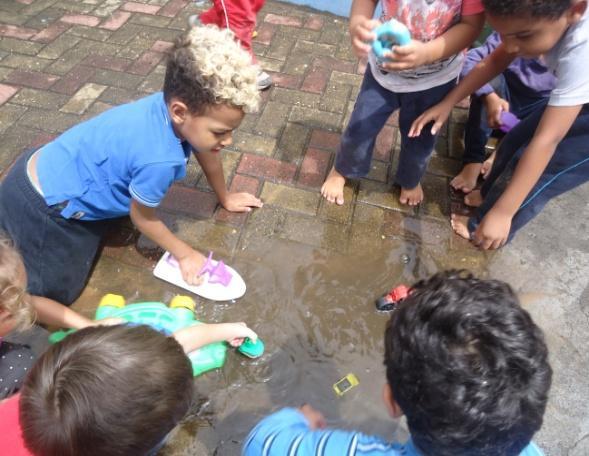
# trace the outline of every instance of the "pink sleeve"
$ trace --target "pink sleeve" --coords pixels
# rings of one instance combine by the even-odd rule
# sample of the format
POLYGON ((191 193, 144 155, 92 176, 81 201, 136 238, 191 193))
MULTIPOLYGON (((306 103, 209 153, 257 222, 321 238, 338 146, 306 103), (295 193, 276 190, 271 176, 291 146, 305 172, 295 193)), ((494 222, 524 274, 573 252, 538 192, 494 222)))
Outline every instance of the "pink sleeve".
POLYGON ((478 14, 485 11, 481 0, 463 0, 462 5, 462 16, 466 16, 478 14))

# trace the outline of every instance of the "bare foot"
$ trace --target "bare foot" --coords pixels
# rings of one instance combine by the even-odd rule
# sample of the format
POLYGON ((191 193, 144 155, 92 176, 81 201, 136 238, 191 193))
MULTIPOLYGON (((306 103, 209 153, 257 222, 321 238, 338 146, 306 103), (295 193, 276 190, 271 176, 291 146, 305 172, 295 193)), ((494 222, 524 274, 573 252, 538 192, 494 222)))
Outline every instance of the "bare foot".
POLYGON ((480 171, 483 177, 483 179, 487 179, 488 176, 492 168, 495 158, 496 155, 496 151, 493 151, 489 157, 483 162, 482 166, 481 171, 480 171))
POLYGON ((470 239, 470 234, 468 228, 468 216, 464 216, 456 214, 451 214, 451 225, 455 233, 460 236, 466 239, 470 239))
POLYGON ((423 201, 424 197, 423 190, 420 183, 417 186, 411 189, 401 188, 400 196, 399 200, 401 204, 407 204, 410 206, 414 206, 418 205, 423 201))
POLYGON ((321 189, 321 194, 328 202, 333 203, 340 205, 344 205, 344 196, 343 192, 345 184, 345 177, 340 174, 335 168, 332 168, 323 185, 321 189))
POLYGON ((481 163, 467 163, 463 168, 460 173, 453 178, 450 184, 455 190, 459 190, 465 193, 469 193, 476 187, 477 179, 481 173, 482 165, 481 163))
POLYGON ((475 190, 465 196, 464 198, 464 202, 467 206, 472 207, 478 207, 482 204, 483 200, 483 198, 480 190, 475 190))

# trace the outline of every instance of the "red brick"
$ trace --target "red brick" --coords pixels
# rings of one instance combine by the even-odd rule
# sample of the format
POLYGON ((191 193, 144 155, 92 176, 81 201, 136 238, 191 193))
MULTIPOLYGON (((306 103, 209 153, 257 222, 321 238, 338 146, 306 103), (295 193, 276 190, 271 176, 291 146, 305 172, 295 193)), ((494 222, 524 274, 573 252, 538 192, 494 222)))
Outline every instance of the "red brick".
POLYGON ((43 43, 50 43, 63 33, 70 28, 70 25, 62 22, 57 21, 35 35, 30 40, 43 43))
POLYGON ((266 15, 264 21, 266 22, 278 25, 292 26, 297 27, 301 27, 302 23, 300 19, 293 17, 281 15, 277 15, 270 13, 266 15))
POLYGON ((322 93, 326 86, 330 75, 330 70, 323 68, 312 68, 308 75, 304 79, 301 89, 305 91, 316 93, 322 93))
POLYGON ((34 138, 28 146, 28 147, 33 149, 41 146, 48 143, 53 140, 56 136, 57 135, 50 134, 45 132, 41 132, 34 138))
POLYGON ((166 53, 173 47, 173 43, 166 41, 158 40, 152 45, 151 50, 155 52, 166 53))
POLYGON ((143 53, 131 66, 127 71, 130 73, 141 75, 145 75, 149 74, 154 67, 161 61, 164 56, 162 53, 156 52, 150 50, 143 53))
POLYGON ((270 44, 276 29, 274 25, 267 23, 262 23, 257 29, 257 36, 253 41, 261 44, 268 45, 270 44))
POLYGON ((7 101, 18 91, 18 87, 9 86, 11 85, 0 84, 0 105, 4 104, 7 101))
POLYGON ((117 71, 124 71, 128 68, 131 63, 130 60, 119 57, 111 56, 95 55, 91 55, 84 60, 83 63, 89 66, 117 71))
POLYGON ((281 73, 267 72, 271 75, 273 83, 275 86, 295 89, 298 88, 301 83, 301 78, 298 76, 281 73))
POLYGON ((170 17, 174 17, 188 4, 188 0, 170 0, 166 5, 162 7, 158 14, 163 16, 170 17))
POLYGON ((306 28, 314 30, 321 30, 323 26, 324 25, 323 20, 321 17, 312 15, 313 16, 308 17, 306 21, 305 22, 303 27, 306 28))
POLYGON ((80 65, 75 67, 51 87, 53 91, 69 95, 73 95, 85 83, 95 74, 95 69, 87 66, 80 65))
POLYGON ((141 13, 155 15, 160 9, 160 7, 155 5, 151 5, 133 2, 128 2, 123 5, 121 9, 125 10, 125 11, 141 13))
POLYGON ((349 73, 354 73, 355 64, 351 62, 345 62, 332 57, 326 56, 322 56, 314 59, 313 64, 313 68, 320 68, 342 72, 349 73))
POLYGON ((58 76, 35 72, 16 70, 8 75, 4 82, 12 83, 28 87, 40 89, 47 89, 53 85, 59 78, 58 76))
MULTIPOLYGON (((230 191, 233 192, 245 192, 257 195, 260 184, 259 180, 255 178, 240 175, 236 174, 231 182, 230 191)), ((248 212, 240 213, 230 212, 221 207, 216 216, 216 220, 234 225, 242 225, 246 220, 248 212)))
POLYGON ((313 148, 309 148, 306 153, 302 163, 298 181, 299 184, 310 187, 320 187, 324 180, 328 167, 331 154, 330 152, 313 148))
POLYGON ((130 12, 116 11, 100 25, 100 28, 111 30, 117 30, 123 25, 124 25, 131 16, 130 12))
POLYGON ((181 213, 200 218, 208 218, 212 216, 217 204, 217 199, 214 193, 205 192, 191 188, 175 185, 170 188, 160 206, 161 209, 171 212, 181 213))
POLYGON ((246 153, 243 156, 238 167, 237 172, 239 173, 253 175, 251 176, 264 177, 279 182, 290 182, 293 180, 297 165, 270 158, 246 153))
POLYGON ((379 160, 389 162, 393 146, 395 142, 396 134, 396 128, 391 126, 385 125, 378 135, 376 141, 374 153, 374 157, 379 160))
POLYGON ((340 142, 340 134, 330 132, 323 130, 313 130, 310 141, 310 147, 313 147, 325 149, 332 151, 336 150, 340 142))
POLYGON ((63 22, 71 24, 82 25, 86 26, 93 27, 99 24, 100 20, 98 17, 88 15, 76 14, 64 15, 60 20, 63 22))
POLYGON ((37 33, 38 31, 34 29, 27 28, 14 26, 12 25, 0 24, 0 36, 11 37, 24 40, 29 38, 37 33))

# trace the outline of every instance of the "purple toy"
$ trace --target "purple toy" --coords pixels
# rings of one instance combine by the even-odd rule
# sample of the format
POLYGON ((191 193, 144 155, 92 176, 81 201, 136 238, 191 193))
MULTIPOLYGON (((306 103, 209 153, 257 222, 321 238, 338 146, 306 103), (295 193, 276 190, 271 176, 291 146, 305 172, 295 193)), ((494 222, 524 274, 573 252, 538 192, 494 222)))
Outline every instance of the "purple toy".
POLYGON ((519 123, 520 119, 510 112, 506 111, 502 111, 500 119, 502 124, 498 127, 502 132, 507 133, 519 123))

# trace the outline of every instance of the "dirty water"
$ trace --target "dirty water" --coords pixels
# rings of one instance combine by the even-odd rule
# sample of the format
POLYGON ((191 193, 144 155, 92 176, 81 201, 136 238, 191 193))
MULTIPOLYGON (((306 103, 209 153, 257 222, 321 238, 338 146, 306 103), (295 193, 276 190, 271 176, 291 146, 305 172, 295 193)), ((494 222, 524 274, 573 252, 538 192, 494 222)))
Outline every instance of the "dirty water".
MULTIPOLYGON (((256 331, 266 344, 266 353, 259 359, 253 361, 230 350, 224 367, 195 378, 199 398, 187 421, 162 453, 166 455, 200 454, 237 455, 248 432, 262 417, 281 407, 309 403, 324 413, 330 425, 359 429, 365 432, 403 440, 408 437, 404 427, 388 417, 381 400, 381 390, 385 380, 383 363, 383 330, 389 314, 377 313, 374 300, 399 283, 410 284, 445 267, 443 258, 416 244, 399 241, 381 242, 346 255, 274 238, 260 238, 243 245, 229 262, 245 279, 248 289, 244 297, 232 303, 218 303, 197 299, 196 316, 204 322, 244 321, 256 331), (355 374, 361 383, 341 397, 335 395, 332 385, 349 373, 355 374)), ((103 255, 82 298, 76 304, 76 308, 91 316, 101 295, 112 292, 124 295, 128 302, 157 301, 168 303, 175 294, 182 294, 182 290, 154 278, 149 267, 130 266, 103 255)))

